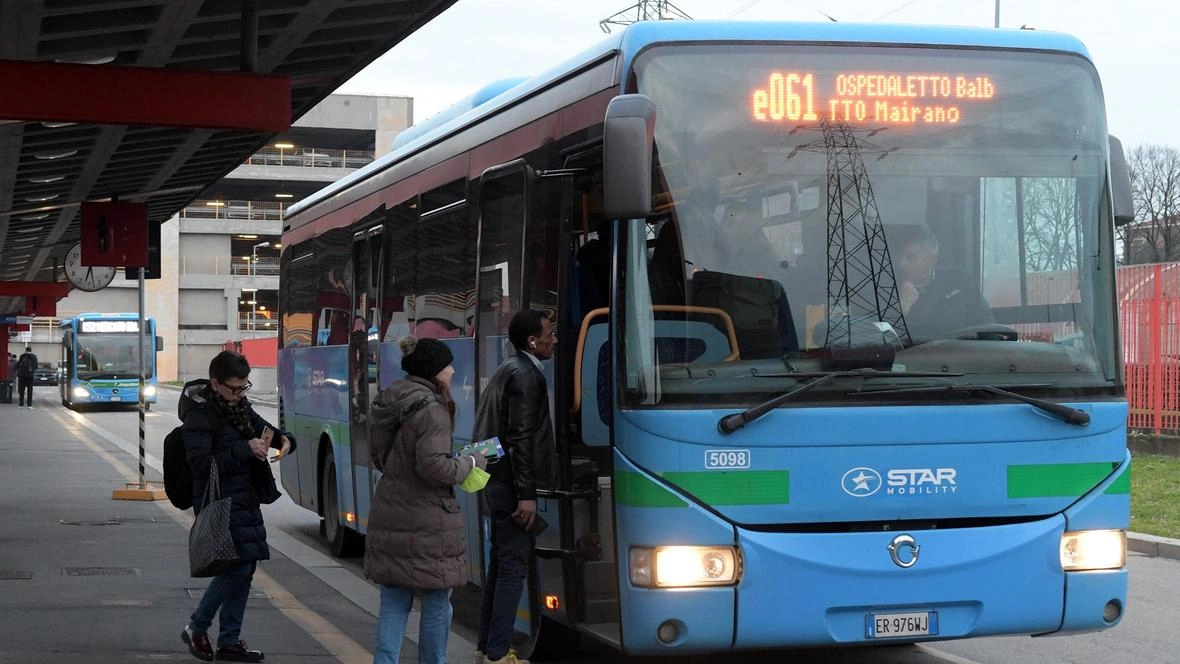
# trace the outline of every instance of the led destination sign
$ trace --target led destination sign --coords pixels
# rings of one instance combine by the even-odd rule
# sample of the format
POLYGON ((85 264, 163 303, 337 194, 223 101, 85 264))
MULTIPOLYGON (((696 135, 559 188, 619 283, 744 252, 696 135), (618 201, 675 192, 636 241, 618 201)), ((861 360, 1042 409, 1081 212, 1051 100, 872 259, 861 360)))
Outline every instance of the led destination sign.
POLYGON ((139 325, 138 321, 102 320, 81 320, 80 333, 134 333, 139 331, 139 325))
POLYGON ((969 106, 993 101, 998 91, 991 77, 948 73, 837 73, 833 76, 820 77, 812 72, 774 71, 769 74, 764 87, 754 89, 750 98, 753 120, 760 122, 817 122, 822 115, 835 122, 867 122, 891 124, 911 124, 952 125, 961 122, 969 106))

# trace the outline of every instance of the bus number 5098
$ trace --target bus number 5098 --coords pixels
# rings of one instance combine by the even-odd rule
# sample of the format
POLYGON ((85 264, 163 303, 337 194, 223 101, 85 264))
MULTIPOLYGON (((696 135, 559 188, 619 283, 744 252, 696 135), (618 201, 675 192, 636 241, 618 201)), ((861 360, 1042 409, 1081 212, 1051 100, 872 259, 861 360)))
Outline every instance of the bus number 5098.
POLYGON ((707 450, 705 453, 705 465, 706 469, 741 469, 750 467, 750 454, 749 450, 707 450))

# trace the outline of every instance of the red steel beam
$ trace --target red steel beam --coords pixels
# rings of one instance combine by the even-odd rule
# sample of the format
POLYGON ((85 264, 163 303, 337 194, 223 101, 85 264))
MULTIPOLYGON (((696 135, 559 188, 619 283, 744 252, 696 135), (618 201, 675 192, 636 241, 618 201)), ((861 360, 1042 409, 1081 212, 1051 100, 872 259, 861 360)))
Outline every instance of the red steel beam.
POLYGON ((0 119, 23 121, 47 121, 95 124, 159 126, 205 129, 221 129, 281 132, 290 129, 291 115, 290 83, 287 76, 105 65, 87 65, 47 62, 0 60, 0 90, 8 91, 0 96, 0 119))
POLYGON ((36 282, 0 281, 0 296, 21 297, 25 296, 48 297, 58 298, 67 296, 70 291, 70 284, 66 282, 36 282))

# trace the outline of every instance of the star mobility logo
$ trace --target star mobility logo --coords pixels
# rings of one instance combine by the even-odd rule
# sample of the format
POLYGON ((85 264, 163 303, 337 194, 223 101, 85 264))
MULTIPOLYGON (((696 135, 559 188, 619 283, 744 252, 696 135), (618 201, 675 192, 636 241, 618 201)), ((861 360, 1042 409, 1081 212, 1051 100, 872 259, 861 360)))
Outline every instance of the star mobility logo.
POLYGON ((882 487, 882 477, 876 470, 866 467, 857 467, 846 472, 842 479, 842 487, 845 493, 854 497, 866 497, 874 494, 882 487))

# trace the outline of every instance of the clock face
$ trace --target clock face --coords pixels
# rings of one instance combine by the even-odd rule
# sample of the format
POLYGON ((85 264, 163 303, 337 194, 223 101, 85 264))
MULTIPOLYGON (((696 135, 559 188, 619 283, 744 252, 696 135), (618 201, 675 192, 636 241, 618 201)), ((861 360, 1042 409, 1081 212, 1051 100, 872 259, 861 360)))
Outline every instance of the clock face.
POLYGON ((86 266, 81 263, 81 243, 76 243, 70 250, 66 256, 64 266, 64 270, 68 279, 75 287, 85 291, 95 291, 103 289, 112 282, 117 272, 117 268, 105 266, 86 266))

